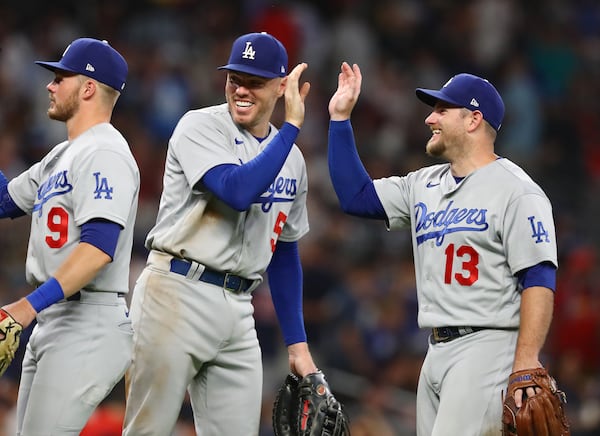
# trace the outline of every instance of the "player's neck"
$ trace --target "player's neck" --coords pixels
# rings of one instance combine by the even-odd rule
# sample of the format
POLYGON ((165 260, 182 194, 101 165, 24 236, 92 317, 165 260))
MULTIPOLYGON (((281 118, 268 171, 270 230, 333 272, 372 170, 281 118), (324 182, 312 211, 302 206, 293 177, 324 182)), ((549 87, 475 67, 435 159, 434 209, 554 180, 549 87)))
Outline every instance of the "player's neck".
POLYGON ((78 111, 73 117, 66 121, 67 133, 67 137, 70 142, 92 127, 98 124, 110 122, 110 115, 100 111, 88 112, 82 111, 78 111))
POLYGON ((494 153, 489 154, 481 155, 472 155, 463 157, 455 160, 450 163, 451 167, 451 172, 453 176, 458 177, 465 177, 478 169, 483 167, 495 161, 499 157, 494 153))

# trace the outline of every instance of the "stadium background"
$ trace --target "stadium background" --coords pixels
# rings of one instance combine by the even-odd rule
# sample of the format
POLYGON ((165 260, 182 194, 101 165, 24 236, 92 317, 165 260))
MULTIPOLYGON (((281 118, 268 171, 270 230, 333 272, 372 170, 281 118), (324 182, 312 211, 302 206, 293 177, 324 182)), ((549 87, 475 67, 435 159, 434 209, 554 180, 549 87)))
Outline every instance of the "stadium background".
MULTIPOLYGON (((466 71, 485 76, 497 85, 506 103, 507 115, 497 143, 497 152, 524 166, 546 191, 554 205, 559 251, 559 286, 554 323, 542 359, 568 394, 568 411, 575 436, 600 435, 600 270, 598 266, 600 195, 600 3, 594 0, 487 0, 467 1, 419 0, 245 1, 213 0, 8 2, 0 3, 0 168, 10 179, 39 159, 51 146, 65 138, 64 125, 46 119, 48 71, 34 66, 33 60, 58 58, 68 42, 83 35, 107 40, 127 58, 130 70, 126 89, 117 106, 113 122, 128 139, 141 170, 142 184, 131 273, 132 283, 145 262, 144 236, 155 221, 167 141, 177 119, 188 109, 223 102, 224 73, 214 69, 226 60, 232 40, 241 33, 266 30, 281 39, 288 48, 291 66, 302 60, 310 65, 303 79, 311 82, 306 121, 297 141, 307 160, 310 184, 308 205, 311 231, 300 243, 305 275, 305 320, 313 353, 351 414, 354 436, 414 435, 415 384, 425 350, 427 333, 416 329, 414 277, 409 233, 387 233, 383 225, 342 215, 329 180, 326 161, 327 103, 334 89, 341 60, 359 63, 364 75, 363 90, 353 118, 360 154, 373 177, 400 174, 432 162, 423 154, 428 131, 423 122, 428 110, 414 96, 414 87, 439 87, 451 74, 466 71)), ((273 393, 287 371, 287 360, 266 287, 255 293, 256 319, 265 362, 264 421, 260 436, 270 436, 270 411, 273 393)), ((0 305, 29 293, 23 274, 30 221, 0 221, 0 305)), ((96 413, 83 435, 118 435, 123 406, 123 385, 119 385, 96 413)), ((0 434, 14 434, 14 411, 21 353, 0 382, 0 434)), ((194 435, 189 406, 184 402, 176 436, 194 435)), ((275 122, 281 123, 283 109, 279 106, 275 122)))

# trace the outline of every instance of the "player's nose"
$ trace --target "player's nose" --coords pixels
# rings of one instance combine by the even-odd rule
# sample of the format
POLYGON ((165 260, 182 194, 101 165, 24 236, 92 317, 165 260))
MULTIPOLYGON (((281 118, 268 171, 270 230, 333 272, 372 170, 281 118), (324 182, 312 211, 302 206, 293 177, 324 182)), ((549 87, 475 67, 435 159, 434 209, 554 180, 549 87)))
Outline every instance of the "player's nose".
POLYGON ((435 124, 437 120, 437 115, 435 111, 432 111, 425 119, 424 121, 426 125, 430 125, 428 126, 435 124))
POLYGON ((242 84, 236 84, 234 91, 236 94, 241 95, 246 95, 250 92, 249 88, 245 86, 242 84))

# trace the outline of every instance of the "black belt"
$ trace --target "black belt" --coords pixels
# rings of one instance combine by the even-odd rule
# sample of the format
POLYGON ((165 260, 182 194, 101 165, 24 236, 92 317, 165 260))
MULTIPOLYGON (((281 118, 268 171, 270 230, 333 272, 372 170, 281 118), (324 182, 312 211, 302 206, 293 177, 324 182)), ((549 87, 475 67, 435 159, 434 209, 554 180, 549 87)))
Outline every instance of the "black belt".
POLYGON ((440 327, 432 329, 432 338, 433 342, 437 343, 442 342, 448 342, 457 338, 479 331, 486 329, 486 327, 476 327, 462 326, 460 327, 440 327))
MULTIPOLYGON (((78 291, 76 293, 66 298, 67 301, 80 301, 81 299, 81 293, 82 292, 78 291)), ((120 297, 124 297, 127 295, 125 293, 119 292, 118 294, 117 292, 117 297, 122 298, 120 297)))
MULTIPOLYGON (((198 280, 218 286, 235 293, 242 293, 247 291, 253 285, 254 281, 229 273, 225 273, 213 270, 205 267, 204 271, 202 273, 198 278, 198 280)), ((187 277, 187 275, 192 265, 193 264, 188 261, 175 258, 172 258, 170 262, 170 271, 187 277)))

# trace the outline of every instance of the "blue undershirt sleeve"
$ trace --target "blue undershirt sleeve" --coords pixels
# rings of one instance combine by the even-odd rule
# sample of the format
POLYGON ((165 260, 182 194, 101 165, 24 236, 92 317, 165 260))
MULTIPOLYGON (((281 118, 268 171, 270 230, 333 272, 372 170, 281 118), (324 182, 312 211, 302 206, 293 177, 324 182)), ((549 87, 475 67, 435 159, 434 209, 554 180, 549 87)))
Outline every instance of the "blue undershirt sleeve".
POLYGON ((100 219, 94 219, 84 223, 81 227, 80 241, 91 244, 105 253, 113 259, 121 229, 122 229, 120 225, 111 221, 100 219))
POLYGON ((246 211, 258 197, 265 192, 280 171, 299 133, 299 129, 290 123, 285 122, 275 137, 258 156, 243 165, 225 164, 216 166, 207 171, 202 178, 202 183, 215 195, 229 206, 238 211, 246 211))
POLYGON ((10 195, 8 191, 8 185, 9 181, 0 170, 0 218, 16 218, 25 215, 25 212, 18 207, 10 195))
POLYGON ((330 121, 328 139, 328 163, 331 180, 342 209, 345 213, 366 218, 379 219, 386 219, 386 214, 382 204, 377 194, 373 183, 359 157, 356 147, 350 119, 345 121, 330 121))
POLYGON ((556 288, 556 267, 550 262, 543 262, 520 271, 516 275, 519 281, 520 289, 524 289, 535 286, 540 286, 548 288, 555 292, 556 288))
POLYGON ((303 276, 297 242, 287 242, 279 241, 267 270, 272 299, 286 346, 301 342, 306 342, 307 339, 304 324, 302 301, 303 276))

